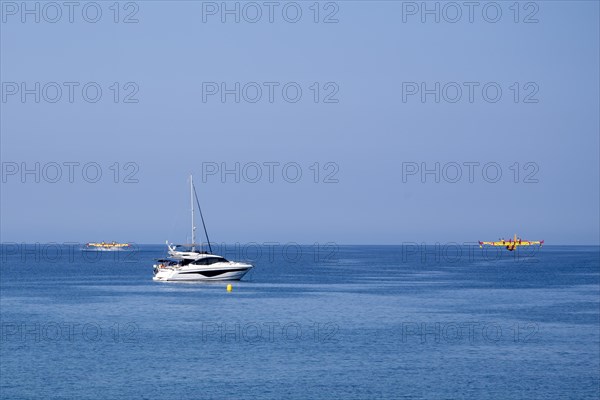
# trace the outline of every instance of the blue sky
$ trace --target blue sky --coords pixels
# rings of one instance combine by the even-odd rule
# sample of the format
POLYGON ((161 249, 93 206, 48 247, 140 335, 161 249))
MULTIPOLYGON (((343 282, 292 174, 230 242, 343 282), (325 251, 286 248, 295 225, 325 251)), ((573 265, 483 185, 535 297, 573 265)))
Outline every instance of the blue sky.
POLYGON ((316 16, 314 2, 276 2, 271 23, 264 3, 239 2, 240 23, 233 14, 221 14, 221 2, 163 1, 121 2, 118 17, 112 2, 98 2, 102 14, 94 24, 96 8, 80 3, 69 23, 69 9, 40 8, 39 15, 22 13, 21 2, 2 2, 0 67, 2 86, 0 119, 3 178, 1 193, 1 241, 49 242, 111 240, 151 243, 185 240, 189 230, 188 175, 193 172, 211 238, 217 242, 334 242, 342 244, 400 244, 407 241, 436 243, 492 240, 515 233, 532 240, 545 239, 548 244, 599 244, 599 192, 599 5, 592 1, 519 2, 518 15, 512 2, 478 3, 469 22, 469 9, 461 5, 461 18, 445 3, 427 2, 432 9, 439 6, 439 16, 421 13, 421 2, 320 2, 316 16), (39 174, 21 175, 23 167, 35 170, 39 162, 39 174), (222 168, 236 169, 240 171, 220 177, 222 168), (257 3, 263 16, 254 24, 256 7, 257 3), (433 170, 440 172, 421 176, 422 167, 433 170), (103 175, 93 184, 95 170, 99 167, 103 175), (63 175, 53 184, 57 164, 63 175), (455 179, 456 165, 461 166, 461 179, 455 179), (73 169, 73 183, 68 180, 69 164, 73 169), (263 175, 255 180, 257 164, 263 175), (469 183, 469 164, 475 173, 469 183), (103 92, 95 103, 98 86, 103 92), (85 164, 89 175, 81 176, 85 164), (22 88, 31 90, 22 98, 22 88))

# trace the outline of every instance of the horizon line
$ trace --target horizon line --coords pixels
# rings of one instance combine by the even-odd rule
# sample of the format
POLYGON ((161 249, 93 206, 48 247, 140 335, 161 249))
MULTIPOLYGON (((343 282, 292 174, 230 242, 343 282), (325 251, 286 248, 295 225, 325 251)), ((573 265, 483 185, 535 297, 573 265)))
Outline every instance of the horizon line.
MULTIPOLYGON (((407 241, 400 243, 341 243, 333 241, 321 242, 303 243, 292 241, 282 242, 264 241, 262 242, 210 242, 214 245, 255 245, 278 246, 292 245, 307 246, 321 245, 356 246, 399 246, 416 244, 419 245, 440 245, 444 246, 451 245, 471 245, 469 244, 479 245, 478 241, 470 242, 445 242, 407 241)), ((81 242, 67 241, 60 242, 56 241, 46 242, 35 241, 37 242, 13 241, 3 242, 0 245, 29 244, 50 245, 84 245, 91 242, 81 242)), ((541 247, 554 246, 593 246, 600 247, 600 243, 591 244, 587 243, 572 244, 556 243, 548 244, 544 243, 541 247)), ((126 242, 119 242, 115 241, 115 243, 126 243, 134 245, 155 246, 166 246, 166 243, 146 243, 130 241, 126 242)), ((106 243, 113 243, 112 242, 104 242, 106 243)))

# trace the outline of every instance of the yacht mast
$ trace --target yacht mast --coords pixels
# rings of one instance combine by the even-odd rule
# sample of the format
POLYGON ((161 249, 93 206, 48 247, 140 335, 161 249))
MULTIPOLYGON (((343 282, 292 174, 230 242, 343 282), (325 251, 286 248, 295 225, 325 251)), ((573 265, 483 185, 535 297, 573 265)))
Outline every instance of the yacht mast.
POLYGON ((206 236, 207 242, 209 248, 209 252, 212 253, 212 249, 208 235, 206 227, 201 208, 199 202, 197 194, 195 190, 195 188, 192 183, 193 194, 196 199, 196 202, 198 207, 204 231, 206 236))
POLYGON ((190 175, 190 189, 191 209, 192 231, 192 246, 191 250, 195 252, 195 246, 196 242, 195 235, 195 231, 196 229, 194 219, 194 194, 193 177, 194 176, 190 175))

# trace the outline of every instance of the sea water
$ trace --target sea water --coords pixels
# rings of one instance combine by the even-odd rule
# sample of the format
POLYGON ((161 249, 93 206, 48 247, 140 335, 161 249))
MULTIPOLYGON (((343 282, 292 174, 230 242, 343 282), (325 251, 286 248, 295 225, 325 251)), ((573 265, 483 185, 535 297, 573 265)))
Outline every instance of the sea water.
POLYGON ((100 399, 262 398, 279 399, 334 398, 357 399, 552 398, 599 399, 600 343, 600 272, 599 247, 549 246, 530 252, 484 251, 474 246, 339 246, 331 243, 305 246, 275 245, 226 246, 220 250, 226 258, 253 261, 254 269, 228 292, 225 283, 172 283, 151 281, 153 260, 165 255, 165 246, 139 245, 126 252, 83 252, 75 245, 6 244, 2 246, 1 286, 0 397, 8 399, 100 399))

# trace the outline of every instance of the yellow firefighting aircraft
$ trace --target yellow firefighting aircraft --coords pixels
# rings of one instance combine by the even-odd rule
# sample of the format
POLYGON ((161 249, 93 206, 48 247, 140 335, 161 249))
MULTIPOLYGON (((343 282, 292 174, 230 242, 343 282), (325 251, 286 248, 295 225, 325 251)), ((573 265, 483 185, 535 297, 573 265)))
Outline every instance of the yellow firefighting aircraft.
POLYGON ((510 251, 514 251, 518 246, 524 246, 539 245, 540 247, 544 244, 544 240, 540 241, 525 241, 520 238, 515 234, 513 239, 506 240, 502 239, 498 241, 492 242, 479 242, 480 248, 484 245, 495 246, 506 247, 506 249, 510 251))

